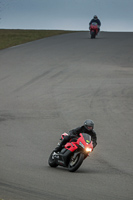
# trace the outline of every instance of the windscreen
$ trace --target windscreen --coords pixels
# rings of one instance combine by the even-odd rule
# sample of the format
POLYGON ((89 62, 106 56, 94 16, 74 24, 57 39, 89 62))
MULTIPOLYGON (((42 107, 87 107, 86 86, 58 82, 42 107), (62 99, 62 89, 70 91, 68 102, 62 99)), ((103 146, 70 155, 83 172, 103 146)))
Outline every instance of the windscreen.
POLYGON ((96 22, 92 22, 92 25, 96 26, 98 24, 96 22))
POLYGON ((83 133, 82 134, 87 144, 88 142, 88 144, 91 143, 91 136, 89 134, 83 133))

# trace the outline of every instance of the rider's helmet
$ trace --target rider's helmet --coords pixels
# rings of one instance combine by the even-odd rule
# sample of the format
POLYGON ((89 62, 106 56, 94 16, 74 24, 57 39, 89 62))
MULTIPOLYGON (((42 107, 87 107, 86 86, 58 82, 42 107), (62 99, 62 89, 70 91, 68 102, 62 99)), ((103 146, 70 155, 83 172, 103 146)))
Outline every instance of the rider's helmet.
POLYGON ((88 119, 84 122, 84 127, 88 130, 90 131, 94 129, 94 122, 92 120, 88 119))
POLYGON ((96 20, 98 19, 97 15, 94 15, 93 19, 96 20))

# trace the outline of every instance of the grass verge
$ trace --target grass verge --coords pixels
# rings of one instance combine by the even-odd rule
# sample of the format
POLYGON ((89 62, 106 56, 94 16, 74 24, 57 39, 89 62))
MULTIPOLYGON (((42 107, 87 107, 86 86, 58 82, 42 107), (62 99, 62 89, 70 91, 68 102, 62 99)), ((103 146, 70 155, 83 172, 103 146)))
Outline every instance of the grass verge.
POLYGON ((0 29, 0 50, 3 49, 13 46, 21 44, 32 41, 56 35, 70 33, 75 32, 73 31, 56 30, 23 30, 17 29, 19 30, 13 29, 0 29))

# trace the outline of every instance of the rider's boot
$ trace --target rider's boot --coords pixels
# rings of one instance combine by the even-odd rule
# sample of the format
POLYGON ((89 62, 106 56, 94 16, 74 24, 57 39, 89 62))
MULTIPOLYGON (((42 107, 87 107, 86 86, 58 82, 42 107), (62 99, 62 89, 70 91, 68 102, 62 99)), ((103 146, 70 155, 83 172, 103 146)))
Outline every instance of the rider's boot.
POLYGON ((70 138, 68 137, 70 136, 65 136, 64 138, 59 145, 59 146, 56 147, 54 151, 57 152, 61 151, 61 150, 63 146, 64 145, 68 142, 70 138))
POLYGON ((60 152, 62 148, 62 147, 65 143, 64 138, 59 145, 60 146, 57 146, 54 151, 55 152, 60 152))

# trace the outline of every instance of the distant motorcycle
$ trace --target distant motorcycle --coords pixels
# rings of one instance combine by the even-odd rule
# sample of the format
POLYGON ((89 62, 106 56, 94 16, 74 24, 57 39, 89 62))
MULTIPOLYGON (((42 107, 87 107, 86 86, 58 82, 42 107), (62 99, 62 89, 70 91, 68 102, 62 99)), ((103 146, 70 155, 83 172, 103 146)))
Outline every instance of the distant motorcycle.
POLYGON ((98 24, 94 22, 90 25, 89 29, 90 29, 91 40, 92 39, 94 39, 98 33, 99 29, 98 24))
MULTIPOLYGON (((73 138, 67 143, 66 144, 61 151, 62 152, 57 152, 57 153, 53 151, 50 155, 48 162, 48 164, 52 167, 57 167, 58 165, 64 167, 69 168, 67 169, 71 172, 75 172, 81 165, 84 159, 87 158, 92 151, 93 150, 93 146, 91 138, 91 136, 85 133, 80 133, 80 137, 73 138)), ((63 133, 61 136, 61 140, 63 139, 65 135, 69 135, 67 133, 63 133)))

